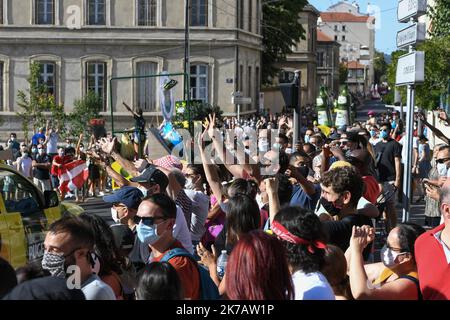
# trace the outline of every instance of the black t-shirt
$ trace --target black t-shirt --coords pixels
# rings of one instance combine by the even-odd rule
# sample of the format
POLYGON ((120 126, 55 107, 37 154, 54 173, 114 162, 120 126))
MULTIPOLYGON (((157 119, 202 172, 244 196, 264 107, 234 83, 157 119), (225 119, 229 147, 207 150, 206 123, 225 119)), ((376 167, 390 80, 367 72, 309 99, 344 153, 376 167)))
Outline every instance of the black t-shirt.
POLYGON ((145 131, 145 125, 146 123, 144 118, 142 117, 144 116, 138 116, 134 115, 135 125, 135 129, 136 133, 138 133, 143 134, 145 131))
POLYGON ((402 146, 395 140, 392 139, 385 143, 386 142, 381 141, 375 145, 375 150, 376 154, 379 159, 377 168, 378 174, 379 182, 385 182, 394 181, 396 176, 395 163, 395 157, 401 158, 402 146))
MULTIPOLYGON (((38 168, 34 168, 33 171, 33 177, 42 180, 46 180, 50 178, 50 169, 38 168)), ((46 154, 42 155, 36 155, 35 159, 34 160, 38 163, 51 163, 52 161, 50 156, 46 154)))
MULTIPOLYGON (((345 252, 349 246, 349 242, 352 234, 352 226, 360 226, 367 225, 373 227, 372 220, 368 217, 364 215, 360 214, 354 214, 345 217, 339 221, 327 221, 323 222, 323 226, 324 230, 328 237, 328 242, 339 247, 345 252)), ((363 252, 363 256, 365 260, 367 260, 371 251, 371 245, 368 245, 363 252)))

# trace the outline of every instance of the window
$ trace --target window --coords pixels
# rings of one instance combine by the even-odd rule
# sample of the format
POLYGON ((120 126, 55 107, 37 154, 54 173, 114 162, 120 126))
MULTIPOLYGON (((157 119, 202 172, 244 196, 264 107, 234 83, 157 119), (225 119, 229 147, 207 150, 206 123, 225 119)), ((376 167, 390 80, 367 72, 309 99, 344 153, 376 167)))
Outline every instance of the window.
POLYGON ((342 31, 344 31, 345 33, 346 29, 346 25, 343 25, 342 27, 342 31))
POLYGON ((86 65, 87 73, 86 71, 87 78, 86 76, 87 83, 86 87, 88 91, 93 91, 102 98, 104 111, 106 111, 106 63, 102 62, 88 62, 86 65))
POLYGON ((344 36, 342 36, 342 41, 346 41, 346 37, 344 36))
POLYGON ((5 206, 6 211, 10 213, 17 212, 24 214, 28 217, 35 214, 37 211, 41 211, 42 200, 37 192, 37 188, 32 183, 32 182, 21 176, 13 172, 1 169, 0 184, 5 206))
POLYGON ((354 70, 350 69, 349 71, 348 69, 348 78, 354 78, 354 70))
POLYGON ((261 10, 260 4, 260 0, 257 0, 256 9, 256 33, 259 34, 260 34, 260 8, 261 10))
POLYGON ((291 83, 293 82, 295 77, 295 73, 290 71, 282 70, 279 75, 279 83, 291 83))
POLYGON ((54 0, 36 0, 35 5, 36 5, 35 10, 36 14, 35 19, 35 24, 49 25, 54 24, 54 0))
POLYGON ((88 24, 91 25, 105 25, 105 17, 106 13, 105 4, 105 0, 88 0, 88 24))
POLYGON ((0 0, 0 24, 3 24, 3 0, 0 0))
POLYGON ((357 75, 356 73, 357 78, 364 78, 364 70, 362 69, 357 69, 357 75))
POLYGON ((45 85, 46 86, 46 90, 49 95, 55 95, 56 92, 55 87, 55 63, 51 62, 41 62, 39 66, 40 68, 39 84, 41 85, 45 85))
MULTIPOLYGON (((137 99, 137 107, 141 108, 145 112, 156 111, 156 107, 157 81, 155 77, 150 78, 145 78, 137 79, 137 93, 136 91, 137 99)), ((151 62, 138 62, 137 65, 137 75, 140 76, 156 74, 157 72, 157 63, 151 62)))
POLYGON ((242 94, 243 90, 243 74, 244 70, 242 69, 244 69, 242 65, 240 65, 239 72, 239 89, 238 89, 242 94))
POLYGON ((336 24, 334 27, 334 31, 338 31, 338 26, 336 24))
POLYGON ((194 100, 203 100, 204 102, 208 102, 208 65, 201 64, 199 65, 195 65, 191 66, 190 71, 190 76, 191 98, 194 100))
MULTIPOLYGON (((252 82, 254 79, 254 77, 252 77, 252 67, 250 66, 248 66, 248 72, 247 77, 248 81, 247 92, 248 92, 247 97, 252 97, 252 82)), ((251 109, 251 105, 248 105, 249 110, 251 109)))
POLYGON ((334 37, 335 42, 336 41, 338 40, 338 36, 336 34, 334 37))
POLYGON ((239 15, 239 29, 244 29, 244 0, 240 0, 239 15))
POLYGON ((0 62, 0 110, 4 109, 3 108, 3 104, 4 88, 3 78, 4 67, 4 63, 2 62, 0 62))
POLYGON ((157 7, 156 0, 138 0, 138 25, 141 26, 156 26, 156 15, 157 7))
POLYGON ((208 24, 208 0, 191 0, 191 10, 190 25, 193 26, 207 26, 208 24))
POLYGON ((317 65, 318 67, 322 67, 326 66, 324 64, 324 52, 318 52, 317 55, 317 65))
POLYGON ((253 0, 249 0, 249 5, 248 22, 249 20, 248 31, 251 32, 252 32, 253 18, 253 0))

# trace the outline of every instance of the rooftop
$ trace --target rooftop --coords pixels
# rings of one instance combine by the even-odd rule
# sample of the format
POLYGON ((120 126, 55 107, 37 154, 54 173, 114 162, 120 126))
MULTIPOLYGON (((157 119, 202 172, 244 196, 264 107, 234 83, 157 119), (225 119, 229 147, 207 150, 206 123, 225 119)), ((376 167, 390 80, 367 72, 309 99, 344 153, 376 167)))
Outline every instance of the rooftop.
POLYGON ((341 12, 321 12, 320 16, 323 22, 360 22, 365 23, 375 18, 371 16, 357 16, 353 14, 349 13, 341 12))

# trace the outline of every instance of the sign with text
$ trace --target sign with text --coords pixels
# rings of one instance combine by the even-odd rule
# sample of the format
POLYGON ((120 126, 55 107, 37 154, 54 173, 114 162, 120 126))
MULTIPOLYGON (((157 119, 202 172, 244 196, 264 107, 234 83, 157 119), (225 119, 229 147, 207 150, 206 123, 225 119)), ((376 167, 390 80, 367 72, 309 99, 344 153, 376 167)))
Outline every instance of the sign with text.
POLYGON ((398 12, 397 10, 398 21, 404 23, 404 22, 408 22, 412 18, 416 18, 426 13, 427 9, 427 0, 400 0, 398 4, 398 12))
POLYGON ((396 76, 396 86, 400 86, 404 85, 422 83, 424 82, 424 73, 425 53, 421 51, 417 51, 401 56, 398 61, 396 76))
POLYGON ((402 48, 419 43, 425 41, 426 31, 426 25, 422 23, 415 23, 410 26, 402 30, 397 33, 397 46, 398 48, 402 48))

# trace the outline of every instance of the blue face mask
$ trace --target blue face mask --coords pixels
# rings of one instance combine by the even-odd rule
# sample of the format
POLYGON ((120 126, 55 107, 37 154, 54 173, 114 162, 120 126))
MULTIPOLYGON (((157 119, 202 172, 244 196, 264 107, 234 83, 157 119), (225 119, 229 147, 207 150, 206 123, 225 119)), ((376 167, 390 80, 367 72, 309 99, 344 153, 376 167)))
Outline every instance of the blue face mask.
POLYGON ((305 143, 309 143, 310 141, 310 136, 309 135, 305 135, 305 139, 304 137, 305 143))
POLYGON ((381 130, 380 137, 383 139, 387 139, 389 137, 388 132, 383 130, 382 132, 381 130))
POLYGON ((372 130, 370 132, 370 136, 373 137, 377 136, 376 135, 376 131, 372 130))
POLYGON ((141 242, 147 245, 151 245, 158 241, 160 237, 157 233, 157 225, 148 226, 144 224, 142 222, 138 224, 136 228, 137 234, 138 237, 141 242))

